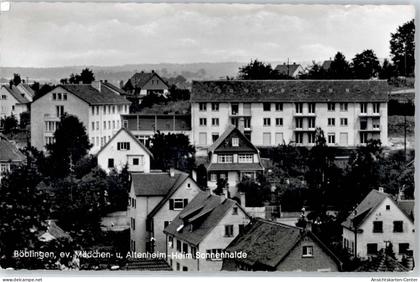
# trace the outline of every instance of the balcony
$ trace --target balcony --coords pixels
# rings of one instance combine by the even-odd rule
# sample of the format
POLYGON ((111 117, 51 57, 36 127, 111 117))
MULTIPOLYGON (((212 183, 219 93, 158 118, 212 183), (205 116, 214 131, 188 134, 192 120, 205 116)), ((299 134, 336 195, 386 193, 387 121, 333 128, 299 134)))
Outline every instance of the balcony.
POLYGON ((308 113, 310 112, 299 113, 295 111, 293 114, 293 116, 298 117, 315 117, 317 116, 316 113, 308 113))
POLYGON ((44 114, 44 121, 60 121, 60 117, 55 116, 57 115, 49 114, 44 114))
POLYGON ((380 111, 379 113, 367 112, 369 113, 359 113, 359 117, 380 117, 381 115, 380 111))
POLYGON ((293 130, 297 132, 314 132, 316 129, 317 128, 307 127, 294 127, 293 130))
POLYGON ((359 128, 359 131, 362 132, 380 132, 381 130, 381 126, 377 127, 371 127, 359 128))

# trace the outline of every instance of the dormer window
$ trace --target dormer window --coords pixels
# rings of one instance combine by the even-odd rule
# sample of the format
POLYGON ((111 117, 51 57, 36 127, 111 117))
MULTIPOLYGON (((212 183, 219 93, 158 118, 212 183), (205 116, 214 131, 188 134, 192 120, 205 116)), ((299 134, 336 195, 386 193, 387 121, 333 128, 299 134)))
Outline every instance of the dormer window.
POLYGON ((238 147, 239 145, 239 138, 235 137, 236 138, 232 138, 232 146, 234 147, 238 147))

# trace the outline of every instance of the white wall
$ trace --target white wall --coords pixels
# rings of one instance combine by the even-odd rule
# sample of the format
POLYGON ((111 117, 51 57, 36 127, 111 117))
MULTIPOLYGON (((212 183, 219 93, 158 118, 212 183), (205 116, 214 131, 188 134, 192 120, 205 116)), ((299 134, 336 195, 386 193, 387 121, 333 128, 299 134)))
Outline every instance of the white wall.
MULTIPOLYGON (((9 116, 14 115, 18 122, 19 124, 20 120, 20 114, 23 112, 28 111, 28 105, 26 104, 19 104, 19 102, 15 99, 13 95, 11 95, 4 87, 0 87, 0 118, 3 118, 9 116), (6 99, 1 98, 5 95, 6 99)), ((9 86, 4 86, 7 87, 9 86)))

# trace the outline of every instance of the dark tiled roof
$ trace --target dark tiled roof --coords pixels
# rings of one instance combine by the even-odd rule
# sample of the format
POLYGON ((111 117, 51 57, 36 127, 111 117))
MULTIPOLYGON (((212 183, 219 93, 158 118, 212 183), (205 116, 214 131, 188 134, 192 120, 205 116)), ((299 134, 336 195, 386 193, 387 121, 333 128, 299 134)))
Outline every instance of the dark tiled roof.
POLYGON ((413 221, 414 221, 414 216, 415 212, 414 209, 415 201, 413 200, 400 200, 396 202, 398 203, 397 204, 402 211, 413 221))
POLYGON ((3 162, 10 162, 8 161, 16 162, 20 162, 25 160, 25 158, 24 154, 19 151, 19 149, 3 136, 0 136, 0 161, 3 162))
POLYGON ((209 152, 212 152, 219 147, 222 143, 232 132, 235 128, 235 126, 233 125, 229 125, 225 131, 222 134, 208 149, 209 152))
POLYGON ((121 95, 126 95, 129 94, 125 92, 125 91, 118 87, 108 82, 102 82, 103 85, 120 94, 121 95))
POLYGON ((292 102, 384 102, 388 101, 388 94, 389 88, 385 80, 219 80, 215 81, 193 81, 191 97, 191 102, 292 102))
POLYGON ((96 155, 97 156, 110 144, 119 133, 123 131, 127 133, 132 139, 135 142, 141 147, 153 158, 153 155, 147 147, 141 142, 128 130, 122 127, 119 131, 115 133, 113 137, 104 145, 96 155))
POLYGON ((24 83, 19 84, 24 88, 25 88, 27 92, 29 92, 32 97, 36 94, 35 93, 33 89, 28 85, 30 84, 24 83))
POLYGON ((188 242, 193 245, 197 246, 206 236, 224 217, 227 211, 237 204, 234 200, 228 199, 222 200, 221 196, 213 195, 209 194, 209 192, 199 192, 199 193, 170 224, 165 228, 164 232, 170 234, 179 239, 188 242), (183 225, 183 229, 179 229, 181 225, 183 225), (193 225, 192 231, 191 229, 191 225, 193 225))
POLYGON ((129 104, 130 102, 123 97, 109 91, 102 91, 100 92, 95 88, 89 84, 67 84, 63 85, 57 86, 65 89, 86 102, 91 105, 115 104, 129 104))
POLYGON ((248 254, 246 258, 239 259, 240 262, 252 266, 256 264, 259 265, 264 265, 273 270, 288 256, 293 248, 305 237, 309 237, 316 243, 336 262, 340 269, 341 263, 338 259, 312 232, 304 230, 300 228, 262 219, 257 218, 247 226, 245 231, 231 242, 225 250, 229 252, 242 251, 248 254))
POLYGON ((7 86, 3 85, 2 87, 6 89, 18 102, 20 104, 26 104, 31 102, 26 98, 27 97, 22 96, 22 94, 17 87, 13 85, 11 89, 10 86, 7 86))
POLYGON ((132 183, 136 196, 166 196, 169 192, 174 186, 179 185, 189 176, 184 173, 175 173, 174 177, 172 177, 166 172, 161 173, 132 173, 132 183))
POLYGON ((300 66, 299 64, 280 64, 276 66, 275 70, 279 72, 280 74, 292 76, 294 73, 300 66))
POLYGON ((374 257, 369 261, 363 262, 363 263, 360 267, 355 270, 357 272, 407 272, 410 270, 404 266, 396 260, 389 256, 385 254, 381 254, 375 257, 374 257))
POLYGON ((251 171, 264 170, 264 169, 260 163, 211 163, 207 168, 208 171, 236 171, 234 170, 241 171, 251 171))
POLYGON ((162 82, 166 84, 166 83, 157 73, 153 72, 142 72, 138 73, 135 73, 130 79, 131 85, 135 88, 139 88, 139 89, 143 88, 146 84, 153 76, 157 76, 162 82))

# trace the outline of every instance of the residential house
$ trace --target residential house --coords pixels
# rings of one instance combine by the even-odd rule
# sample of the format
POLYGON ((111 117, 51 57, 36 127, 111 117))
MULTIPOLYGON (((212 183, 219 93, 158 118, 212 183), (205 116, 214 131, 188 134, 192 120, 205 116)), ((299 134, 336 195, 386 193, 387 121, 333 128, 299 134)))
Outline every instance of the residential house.
POLYGON ((163 230, 188 204, 198 193, 200 189, 193 179, 189 177, 186 173, 171 169, 169 172, 133 173, 131 175, 132 181, 129 196, 129 202, 128 215, 130 218, 130 251, 142 252, 159 253, 164 254, 166 249, 166 239, 163 230))
POLYGON ((120 172, 127 164, 128 172, 139 172, 150 173, 150 161, 153 156, 149 149, 134 136, 131 132, 124 128, 121 128, 100 150, 97 154, 98 166, 100 167, 109 173, 113 168, 120 172))
POLYGON ((30 87, 30 85, 24 82, 23 82, 21 83, 20 83, 16 86, 21 94, 23 94, 25 98, 31 102, 32 102, 35 95, 35 91, 30 87))
POLYGON ((6 173, 10 172, 13 167, 14 166, 18 165, 25 161, 25 157, 23 153, 21 153, 17 147, 5 137, 4 136, 0 134, 0 181, 1 181, 3 174, 6 173))
POLYGON ((328 60, 323 61, 322 66, 321 64, 321 68, 325 71, 329 71, 329 70, 331 66, 331 62, 332 64, 333 60, 331 60, 331 58, 328 60))
POLYGON ((231 123, 237 127, 243 118, 245 136, 257 147, 264 146, 269 147, 290 143, 302 146, 313 146, 315 142, 315 131, 318 126, 323 129, 328 146, 345 147, 353 147, 366 144, 369 139, 376 139, 381 141, 383 145, 388 144, 387 113, 387 105, 389 88, 386 80, 220 80, 216 81, 194 81, 192 86, 191 101, 192 137, 193 143, 199 151, 205 151, 213 142, 213 136, 217 134, 221 135, 231 123))
POLYGON ((327 246, 310 231, 297 227, 257 218, 245 228, 244 232, 231 242, 225 251, 232 253, 242 251, 247 254, 247 258, 230 258, 224 259, 222 270, 233 271, 293 271, 328 272, 341 271, 341 262, 327 246))
POLYGON ((187 114, 168 114, 160 113, 162 114, 146 113, 133 113, 131 114, 125 114, 121 116, 122 120, 123 127, 127 129, 137 138, 144 144, 149 145, 149 139, 155 135, 158 131, 164 134, 172 133, 173 134, 183 134, 189 137, 191 142, 191 115, 187 114))
POLYGON ((173 270, 180 271, 198 271, 209 272, 221 270, 223 250, 227 247, 249 222, 250 218, 243 208, 236 201, 226 198, 227 191, 221 196, 214 195, 207 191, 205 192, 200 192, 179 214, 163 232, 166 234, 167 246, 166 252, 169 264, 173 270))
POLYGON ((226 179, 229 186, 230 197, 238 196, 237 193, 237 184, 245 178, 252 179, 256 179, 258 173, 261 173, 264 169, 262 165, 258 150, 244 135, 240 130, 241 126, 238 128, 230 124, 220 137, 218 134, 212 135, 214 142, 208 149, 209 163, 207 167, 208 177, 208 187, 212 189, 217 187, 217 181, 221 178, 226 179))
POLYGON ((397 259, 401 259, 407 252, 415 248, 415 236, 414 215, 413 210, 414 204, 414 200, 406 200, 402 201, 394 200, 392 196, 386 193, 380 187, 380 191, 373 189, 358 205, 342 224, 343 230, 343 247, 347 249, 349 253, 362 259, 368 259, 369 257, 376 256, 380 250, 385 249, 386 245, 391 243, 397 259))
POLYGON ((275 70, 280 74, 286 76, 295 78, 299 77, 300 74, 304 72, 304 71, 303 67, 299 64, 294 63, 292 64, 288 64, 284 63, 276 66, 275 70))
POLYGON ((92 85, 86 84, 70 84, 60 85, 31 103, 31 145, 40 150, 44 149, 46 145, 54 142, 54 133, 60 120, 60 117, 65 113, 76 116, 84 125, 91 144, 92 144, 91 153, 95 153, 110 140, 113 135, 122 127, 121 122, 121 114, 128 114, 130 102, 123 97, 103 87, 101 82, 97 83, 95 81, 92 85))
POLYGON ((56 220, 46 220, 47 228, 45 232, 41 233, 38 239, 43 242, 47 242, 59 239, 63 239, 72 240, 71 236, 57 225, 55 221, 56 220))
POLYGON ((139 73, 135 73, 126 83, 123 88, 126 91, 130 94, 137 96, 141 98, 148 94, 153 93, 160 95, 165 95, 168 93, 169 87, 167 83, 153 70, 150 72, 146 72, 142 71, 139 73))
POLYGON ((11 85, 5 85, 1 86, 0 91, 0 118, 4 118, 8 116, 14 116, 17 120, 19 124, 20 121, 20 115, 21 113, 29 111, 30 98, 31 97, 20 91, 20 89, 14 85, 10 84, 11 85))

